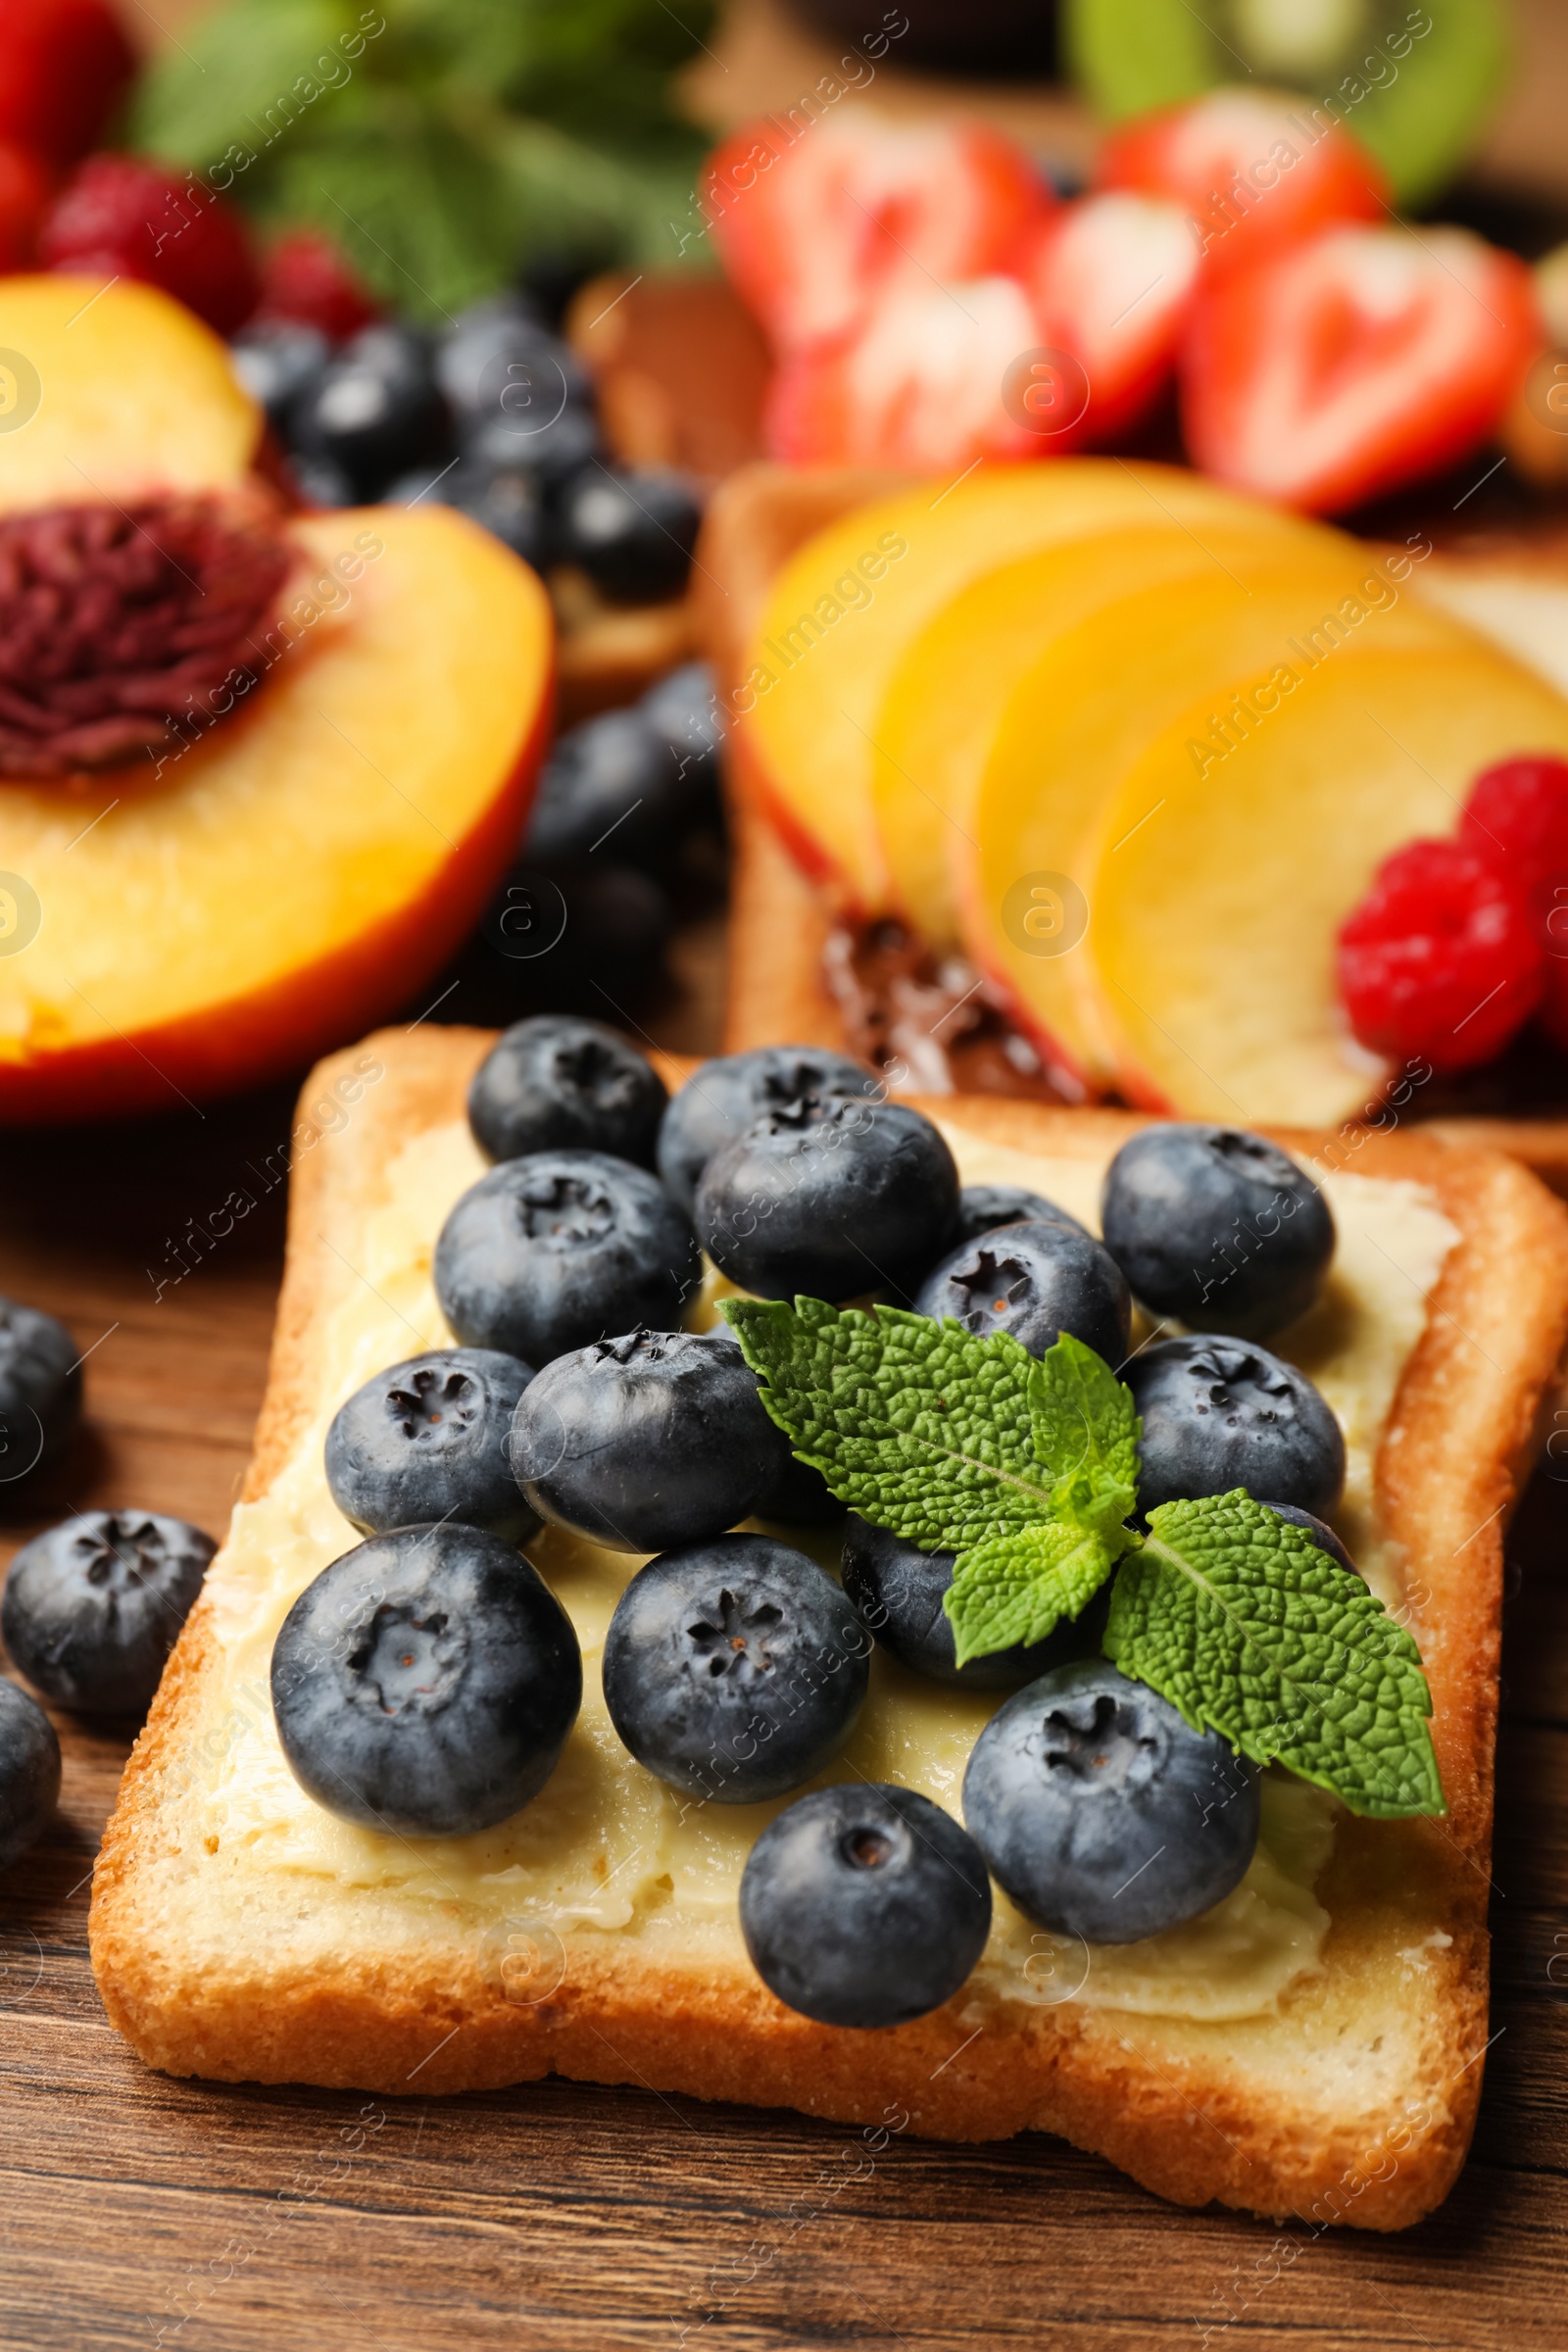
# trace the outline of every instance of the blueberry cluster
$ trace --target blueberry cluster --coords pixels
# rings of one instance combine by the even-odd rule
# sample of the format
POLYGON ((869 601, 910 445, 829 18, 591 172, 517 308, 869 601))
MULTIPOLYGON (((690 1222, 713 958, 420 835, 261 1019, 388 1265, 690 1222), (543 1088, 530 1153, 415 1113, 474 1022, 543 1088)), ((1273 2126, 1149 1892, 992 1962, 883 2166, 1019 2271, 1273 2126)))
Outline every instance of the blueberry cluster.
POLYGON ((242 331, 233 346, 235 368, 281 441, 300 491, 315 505, 336 507, 383 499, 396 503, 440 502, 466 514, 537 568, 571 564, 612 604, 660 603, 683 592, 701 513, 690 483, 672 471, 618 469, 606 462, 587 373, 525 295, 492 297, 466 310, 438 339, 406 322, 377 322, 336 349, 314 327, 276 320, 242 331))

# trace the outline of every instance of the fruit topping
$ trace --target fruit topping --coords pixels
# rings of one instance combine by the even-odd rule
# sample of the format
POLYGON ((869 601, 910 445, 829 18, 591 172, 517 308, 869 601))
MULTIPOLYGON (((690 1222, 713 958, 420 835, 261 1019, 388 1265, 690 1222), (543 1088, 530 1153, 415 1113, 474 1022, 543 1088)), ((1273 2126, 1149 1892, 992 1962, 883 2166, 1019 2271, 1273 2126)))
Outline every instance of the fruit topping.
POLYGON ((453 1522, 403 1528, 371 1538, 322 1570, 292 1604, 272 1647, 270 1682, 274 1717, 285 1759, 307 1794, 337 1816, 395 1837, 462 1837, 491 1828, 524 1807, 548 1782, 581 1704, 581 1657, 572 1622, 528 1561, 494 1534, 453 1522))
POLYGON ((523 848, 529 864, 550 866, 584 860, 604 848, 610 857, 630 860, 653 857, 668 844, 688 812, 692 787, 679 775, 680 762, 639 709, 606 710, 562 733, 542 772, 523 848))
POLYGON ((513 1413, 534 1375, 527 1363, 491 1349, 435 1349, 391 1366, 359 1389, 335 1414, 325 1441, 325 1477, 334 1501, 361 1534, 368 1535, 416 1524, 455 1519, 518 1544, 537 1531, 538 1520, 519 1495, 509 1455, 513 1413))
POLYGON ((508 428, 520 446, 567 407, 590 404, 592 384, 573 351, 546 327, 532 306, 516 294, 504 294, 477 302, 460 314, 441 342, 436 355, 436 379, 459 423, 466 428, 495 423, 508 428))
POLYGON ((726 735, 725 722, 718 705, 713 672, 706 662, 693 662, 679 665, 655 682, 642 697, 638 707, 650 726, 687 770, 705 774, 712 769, 726 735))
POLYGON ((1262 1348, 1224 1337, 1200 1335, 1160 1341, 1137 1353, 1125 1367, 1125 1379, 1142 1419, 1138 1501, 1143 1514, 1177 1498, 1224 1495, 1241 1487, 1256 1498, 1290 1502, 1321 1518, 1334 1508, 1343 1490, 1346 1462, 1345 1439, 1328 1404, 1302 1372, 1262 1348))
POLYGON ((34 262, 38 235, 49 195, 49 179, 44 167, 35 154, 0 138, 0 271, 26 270, 34 262))
POLYGON ((1150 1125, 1122 1147, 1109 1165, 1102 1194, 1104 1245, 1121 1268, 1136 1298, 1155 1314, 1210 1331, 1263 1338, 1304 1313, 1314 1300, 1335 1250, 1334 1220, 1320 1190, 1296 1160, 1261 1137, 1229 1128, 1197 1124, 1150 1125))
POLYGON ((1053 1665, 1090 1645, 1089 1637, 1075 1626, 1064 1626, 1045 1642, 993 1651, 957 1667, 953 1625, 942 1604, 952 1584, 956 1555, 953 1551, 927 1551, 852 1512, 846 1520, 842 1557, 842 1582, 864 1626, 889 1652, 909 1668, 944 1682, 980 1690, 1013 1689, 1034 1680, 1053 1665))
POLYGON ((74 1515, 33 1539, 17 1553, 6 1580, 0 1624, 7 1649, 22 1672, 53 1702, 85 1714, 141 1718, 155 1694, 165 1664, 200 1589, 217 1544, 201 1530, 163 1514, 92 1511, 74 1515))
POLYGON ((1112 192, 1084 197, 1051 218, 1028 256, 1023 274, 1035 315, 1037 351, 1027 367, 1006 375, 1013 415, 1026 419, 1046 455, 1083 444, 1102 445, 1123 435, 1142 420, 1172 378, 1200 267, 1190 218, 1180 206, 1139 194, 1112 192))
POLYGON ((1559 1049, 1568 1049, 1568 761, 1551 753, 1524 755, 1497 763, 1480 773, 1469 793, 1459 824, 1459 842, 1494 863, 1514 889, 1527 896, 1544 957, 1544 993, 1539 1009, 1540 1025, 1559 1049))
POLYGON ((557 1150, 504 1161, 461 1197, 441 1230, 434 1256, 434 1281, 442 1308, 460 1344, 501 1350, 539 1366, 605 1334, 638 1328, 672 1329, 701 1281, 701 1256, 691 1229, 652 1175, 621 1158, 596 1152, 557 1150))
POLYGON ((58 1803, 62 1773, 59 1740, 38 1702, 14 1683, 0 1676, 0 1869, 6 1869, 36 1843, 58 1803))
POLYGON ((284 431, 296 404, 316 388, 328 363, 329 339, 316 326, 286 318, 255 320, 234 338, 229 351, 236 375, 246 391, 265 410, 270 425, 284 431))
POLYGON ((8 0, 0 17, 0 136, 38 153, 59 169, 74 164, 98 142, 136 69, 136 58, 115 8, 106 0, 8 0))
POLYGON ((666 1550, 721 1534, 752 1513, 770 1481, 778 1477, 783 1442, 759 1400, 758 1384, 732 1336, 723 1329, 705 1334, 644 1331, 596 1343, 549 1363, 519 1403, 513 1428, 512 1467, 528 1502, 540 1515, 611 1549, 643 1553, 666 1550))
POLYGON ((1126 1354, 1130 1326, 1131 1299, 1125 1276, 1105 1248, 1083 1232, 1053 1222, 1011 1224, 959 1246, 928 1274, 914 1296, 915 1311, 937 1318, 952 1317, 977 1337, 1006 1331, 1033 1355, 1043 1355, 1066 1330, 1114 1367, 1126 1354))
POLYGON ((949 1240, 956 1249, 1001 1227, 1021 1223, 1056 1225, 1069 1232, 1087 1233, 1081 1223, 1049 1200, 1025 1188, 1001 1185, 964 1186, 959 1196, 956 1228, 949 1240))
POLYGON ((494 1161, 510 1160, 540 1152, 588 1150, 650 1168, 668 1092, 650 1062, 615 1032, 600 1022, 575 1016, 540 1015, 521 1020, 505 1031, 478 1068, 467 1092, 468 1120, 476 1141, 494 1161))
POLYGON ((47 213, 39 235, 39 257, 48 269, 74 274, 134 278, 159 286, 222 334, 231 334, 255 310, 260 283, 241 218, 195 173, 176 175, 144 159, 114 153, 91 155, 65 186, 47 213))
POLYGON ((294 553, 258 514, 239 514, 206 498, 149 501, 127 510, 104 503, 0 516, 0 775, 51 778, 121 761, 169 743, 172 720, 199 730, 214 723, 215 698, 226 692, 230 709, 266 662, 256 650, 293 564, 294 553))
POLYGON ((667 470, 646 469, 614 472, 597 464, 583 466, 564 486, 559 505, 558 545, 562 561, 579 566, 604 596, 613 603, 650 603, 675 598, 685 590, 702 512, 691 485, 680 475, 667 470))
POLYGON ((502 466, 467 458, 442 469, 430 459, 394 483, 384 493, 389 503, 416 504, 424 497, 436 495, 440 503, 469 515, 524 561, 542 568, 547 557, 548 528, 539 482, 532 474, 516 466, 502 466))
POLYGON ((839 1300, 878 1288, 906 1289, 939 1251, 956 1212, 958 1189, 956 1165, 946 1143, 929 1119, 900 1103, 810 1098, 766 1112, 708 1159, 697 1187, 694 1219, 704 1249, 733 1284, 764 1298, 787 1298, 799 1293, 839 1300))
POLYGON ((310 460, 323 461, 340 469, 361 496, 373 497, 390 478, 440 450, 447 420, 426 339, 411 327, 379 323, 362 330, 293 407, 290 422, 291 447, 310 460))
POLYGON ((882 1091, 881 1084, 861 1064, 842 1054, 813 1047, 772 1046, 710 1059, 700 1065, 672 1099, 662 1118, 658 1145, 658 1168, 667 1192, 689 1211, 694 1205, 697 1184, 710 1158, 766 1112, 813 1099, 869 1097, 882 1091))
POLYGON ((790 2008, 828 2026, 867 2030, 901 2025, 927 2014, 957 1993, 984 1950, 992 1918, 992 1893, 985 1864, 973 1840, 948 1813, 917 1792, 887 1784, 828 1788, 801 1798, 767 1826, 753 1848, 740 1884, 740 1920, 751 1960, 769 1989, 790 2008))
POLYGON ((692 1796, 723 1803, 750 1803, 786 1794, 832 1761, 855 1724, 868 1686, 870 1640, 839 1587, 805 1554, 767 1537, 730 1534, 664 1553, 640 1570, 621 1594, 605 1640, 603 1673, 606 1703, 615 1730, 633 1757, 660 1778, 692 1796))
POLYGON ((256 319, 298 323, 318 331, 330 343, 345 342, 378 319, 380 308, 333 241, 310 230, 296 230, 283 235, 265 255, 261 268, 256 319))
POLYGON ((58 1457, 74 1434, 81 1414, 81 1353, 66 1326, 48 1313, 0 1297, 0 1487, 10 1486, 33 1469, 58 1457))
POLYGON ((1259 1773, 1215 1733, 1194 1731, 1170 1702, 1102 1659, 1056 1668, 1004 1702, 976 1740, 963 1781, 964 1821, 995 1878, 1021 1911, 1050 1931, 1104 1944, 1126 1944, 1187 1921, 1216 1904, 1240 1883, 1255 1851, 1260 1818, 1259 1773))
POLYGON ((1360 1043, 1397 1062, 1425 1059, 1438 1074, 1450 1074, 1492 1059, 1536 1008, 1545 988, 1545 960, 1527 892, 1493 855, 1484 856, 1468 841, 1413 840, 1383 862, 1366 896, 1348 917, 1339 934, 1338 967, 1341 995, 1352 1029, 1360 1043))

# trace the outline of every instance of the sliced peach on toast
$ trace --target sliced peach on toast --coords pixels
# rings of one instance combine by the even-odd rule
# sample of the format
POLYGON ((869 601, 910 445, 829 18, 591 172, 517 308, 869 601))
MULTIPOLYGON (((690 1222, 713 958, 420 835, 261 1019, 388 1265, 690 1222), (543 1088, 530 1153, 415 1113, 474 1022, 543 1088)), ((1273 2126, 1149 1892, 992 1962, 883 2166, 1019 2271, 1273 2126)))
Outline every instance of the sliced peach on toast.
POLYGON ((1221 703, 1239 678, 1292 658, 1288 648, 1330 623, 1342 635, 1357 624, 1379 646, 1473 643, 1461 626, 1400 592, 1380 561, 1340 533, 1320 528, 1285 558, 1278 542, 1234 551, 1197 574, 1174 576, 1102 609, 1047 646, 998 717, 962 831, 951 844, 951 871, 966 952, 1004 994, 1015 1017, 1053 1062, 1092 1088, 1116 1082, 1118 1054, 1098 1022, 1098 998, 1084 991, 1083 925, 1093 914, 1087 893, 1089 845, 1120 779, 1195 697, 1207 693, 1221 703), (1057 900, 1072 904, 1058 927, 1057 900))
POLYGON ((301 560, 279 622, 258 649, 268 670, 243 707, 185 748, 64 783, 0 780, 0 1120, 16 1122, 163 1109, 238 1088, 300 1064, 410 1000, 466 935, 520 834, 549 713, 553 639, 547 598, 536 576, 495 539, 456 512, 433 506, 348 511, 297 519, 286 527, 301 560))
POLYGON ((1568 752, 1568 705, 1538 676, 1474 639, 1438 650, 1391 651, 1359 640, 1235 677, 1238 700, 1196 699, 1132 767, 1103 809, 1085 882, 1092 914, 1079 970, 1115 1044, 1118 1082, 1131 1099, 1159 1109, 1238 1123, 1326 1126, 1355 1115, 1388 1075, 1349 1036, 1336 994, 1336 933, 1385 857, 1413 836, 1449 833, 1475 772, 1521 747, 1568 752))
POLYGON ((1165 525, 1198 535, 1223 518, 1239 529, 1253 515, 1274 528, 1273 512, 1179 469, 1113 460, 1061 459, 1017 466, 986 466, 955 484, 933 481, 851 514, 810 540, 780 571, 735 689, 734 752, 745 787, 760 796, 802 863, 831 886, 851 912, 871 913, 888 906, 891 887, 875 822, 872 784, 876 720, 894 669, 914 635, 976 576, 1032 552, 1102 531, 1165 525))

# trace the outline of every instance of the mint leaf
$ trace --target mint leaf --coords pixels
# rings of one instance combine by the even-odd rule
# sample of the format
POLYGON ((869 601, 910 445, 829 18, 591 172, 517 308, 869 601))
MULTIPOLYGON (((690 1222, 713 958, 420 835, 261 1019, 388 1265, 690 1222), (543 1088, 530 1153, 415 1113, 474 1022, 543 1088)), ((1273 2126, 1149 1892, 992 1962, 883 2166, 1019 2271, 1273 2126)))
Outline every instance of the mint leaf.
POLYGON ((943 1604, 954 1630, 957 1664, 1023 1642, 1043 1642, 1061 1617, 1075 1618, 1111 1570, 1115 1554, 1092 1532, 1080 1526, 1042 1523, 1017 1527, 982 1541, 960 1555, 943 1604))
POLYGON ((762 1377, 761 1402, 801 1456, 820 1471, 834 1494, 865 1517, 928 1550, 963 1551, 1008 1530, 1053 1520, 1052 1494, 1034 1443, 1031 1396, 1035 1360, 1007 1334, 976 1339, 957 1325, 892 1308, 842 1309, 803 1297, 794 1303, 729 1298, 720 1304, 750 1365, 762 1377))
POLYGON ((1163 1504, 1151 1513, 1152 1534, 1120 1570, 1103 1647, 1122 1670, 1162 1692, 1195 1728, 1215 1730, 1258 1763, 1276 1761, 1340 1796, 1352 1811, 1381 1819, 1446 1811, 1430 1732, 1431 1699, 1416 1645, 1358 1578, 1313 1544, 1309 1537, 1238 1490, 1223 1496, 1163 1504))
POLYGON ((1123 1524, 1137 1500, 1133 1485, 1122 1483, 1102 1468, 1077 1470, 1054 1483, 1052 1490, 1053 1508, 1058 1518, 1093 1531, 1106 1545, 1114 1560, 1135 1541, 1123 1524))
POLYGON ((1035 1423, 1035 1443, 1039 1460, 1059 1480, 1077 1471, 1102 1471, 1130 1492, 1136 1485, 1141 1425, 1131 1392, 1094 1350, 1065 1332, 1035 1367, 1029 1386, 1035 1423))

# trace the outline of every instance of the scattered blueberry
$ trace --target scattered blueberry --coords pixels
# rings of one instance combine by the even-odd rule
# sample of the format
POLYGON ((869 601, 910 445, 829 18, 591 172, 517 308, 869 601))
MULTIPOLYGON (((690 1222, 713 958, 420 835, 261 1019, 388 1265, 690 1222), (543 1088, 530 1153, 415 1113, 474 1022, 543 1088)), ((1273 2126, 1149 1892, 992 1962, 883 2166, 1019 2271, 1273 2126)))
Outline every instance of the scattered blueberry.
POLYGON ((549 1780, 580 1706, 582 1661, 571 1621, 532 1566, 498 1536, 453 1522, 444 1526, 407 1527, 373 1537, 322 1570, 292 1604, 273 1645, 270 1677, 273 1711, 284 1755, 306 1793, 337 1816, 402 1837, 466 1836, 494 1826, 527 1805, 549 1780))
POLYGON ((299 496, 307 507, 335 510, 351 507, 359 503, 361 493, 345 469, 329 459, 304 454, 290 450, 287 466, 299 496))
POLYGON ((37 1842, 58 1802, 62 1774, 60 1745, 55 1730, 35 1700, 14 1683, 0 1677, 0 1869, 10 1866, 37 1842))
POLYGON ((547 560, 547 533, 539 488, 533 476, 519 467, 489 467, 464 459, 441 478, 433 493, 444 505, 468 515, 525 562, 540 567, 547 560))
POLYGON ((1264 1506, 1280 1518, 1306 1533, 1314 1544, 1346 1570, 1356 1575, 1360 1573, 1340 1537, 1323 1519, 1294 1504, 1265 1501, 1264 1506))
POLYGON ((569 404, 590 404, 592 386, 576 355, 545 326, 534 309, 514 293, 482 300, 462 313, 438 345, 433 359, 436 381, 461 424, 496 422, 522 436, 569 404))
POLYGON ((778 1465, 779 1435, 760 1402, 757 1380, 729 1333, 643 1332, 592 1344, 548 1365, 517 1406, 511 1454, 515 1477, 534 1511, 609 1548, 647 1553, 688 1545, 730 1529, 750 1515, 778 1465))
POLYGON ((352 1396, 334 1416, 325 1441, 325 1471, 333 1500, 362 1535, 452 1518, 519 1544, 538 1529, 538 1519, 520 1497, 508 1452, 513 1414, 533 1374, 527 1363, 489 1349, 430 1350, 380 1372, 352 1396))
POLYGON ((707 662, 693 662, 671 670, 645 692, 638 707, 645 719, 680 761, 690 761, 693 766, 710 767, 725 739, 725 727, 718 707, 712 669, 707 662))
POLYGON ((0 1608, 0 1629, 12 1659, 27 1680, 57 1704, 87 1715, 144 1716, 217 1546, 201 1530, 163 1514, 92 1511, 75 1515, 40 1534, 19 1551, 11 1564, 0 1608))
POLYGON ((230 347, 231 363, 242 386, 265 411, 274 429, 285 430, 294 402, 315 387, 328 363, 330 345, 318 329, 295 321, 275 319, 242 330, 230 347))
POLYGON ((939 2007, 959 1990, 983 1952, 992 1920, 992 1894, 984 1861, 974 1841, 945 1811, 917 1792, 885 1784, 839 1786, 806 1795, 776 1817, 758 1838, 743 1873, 739 1899, 742 1930, 753 1964, 771 1991, 788 2007, 822 2024, 849 2029, 875 2029, 907 2023, 939 2007))
POLYGON ((637 1328, 673 1329, 702 1279, 701 1257, 690 1228, 653 1176, 623 1159, 596 1152, 555 1150, 501 1162, 458 1200, 439 1235, 434 1259, 435 1286, 444 1313, 461 1345, 496 1348, 540 1366, 606 1334, 637 1328))
POLYGON ((605 1699, 616 1732, 633 1756, 656 1775, 688 1793, 721 1802, 746 1803, 779 1796, 800 1786, 835 1757, 854 1725, 867 1690, 869 1640, 840 1588, 806 1555, 772 1539, 754 1535, 727 1535, 666 1552, 643 1567, 625 1589, 606 1636, 603 1666, 605 1699))
POLYGON ((1093 1644, 1081 1622, 1060 1625, 1045 1642, 1014 1647, 969 1661, 961 1670, 956 1666, 954 1633, 942 1604, 952 1582, 956 1554, 946 1551, 928 1552, 851 1512, 846 1519, 842 1558, 843 1587, 868 1631, 903 1664, 941 1681, 978 1690, 1015 1689, 1093 1644))
POLYGON ((900 1291, 934 1253, 951 1224, 959 1188, 952 1155, 937 1128, 919 1112, 896 1103, 814 1099, 767 1111, 707 1161, 697 1188, 695 1221, 702 1244, 715 1263, 738 1286, 762 1297, 789 1298, 800 1293, 837 1301, 884 1286, 900 1291))
POLYGON ((291 443, 303 458, 327 461, 343 471, 361 496, 374 496, 386 481, 433 454, 445 434, 445 412, 422 338, 403 326, 378 323, 363 330, 295 403, 291 415, 291 443))
POLYGON ((1143 1419, 1139 1506, 1144 1515, 1167 1500, 1221 1494, 1242 1487, 1255 1498, 1267 1495, 1273 1508, 1286 1501, 1322 1518, 1335 1507, 1343 1491, 1346 1457, 1344 1437, 1328 1404, 1302 1373, 1259 1347, 1223 1337, 1197 1335, 1159 1342, 1136 1354, 1122 1371, 1143 1419))
POLYGON ((549 865, 587 858, 604 848, 612 858, 635 860, 666 848, 685 811, 687 793, 669 749, 637 710, 615 710, 590 718, 563 733, 543 769, 523 844, 527 862, 549 865))
POLYGON ((498 955, 494 964, 515 985, 520 982, 529 1006, 573 1009, 585 1002, 626 1003, 650 985, 660 971, 675 920, 669 896, 651 876, 602 856, 582 861, 514 867, 501 897, 522 877, 565 914, 564 926, 550 953, 521 963, 498 955))
POLYGON ((1022 1223, 1054 1225, 1084 1236, 1088 1230, 1077 1219, 1049 1200, 1022 1187, 979 1185, 966 1187, 960 1192, 956 1225, 948 1245, 955 1250, 1002 1227, 1022 1223))
POLYGON ((886 1089, 860 1064, 844 1055, 811 1047, 775 1046, 710 1059, 701 1064, 673 1098, 663 1117, 658 1148, 658 1167, 668 1192, 689 1212, 694 1204, 697 1183, 710 1157, 765 1112, 812 1098, 879 1097, 886 1089))
POLYGON ((832 1493, 816 1468, 795 1456, 782 1433, 777 1433, 781 1454, 772 1478, 758 1498, 752 1515, 762 1521, 790 1526, 828 1526, 843 1519, 846 1507, 832 1493))
POLYGON ((500 416, 467 428, 462 441, 466 457, 480 467, 522 470, 535 480, 551 508, 585 469, 597 473, 596 460, 602 447, 598 425, 589 410, 570 405, 547 420, 523 429, 500 416))
POLYGON ((1151 1124, 1121 1148, 1110 1164, 1102 1191, 1102 1224, 1105 1246, 1120 1264, 1135 1296, 1154 1312, 1210 1331, 1260 1339, 1292 1322, 1312 1304, 1334 1252, 1336 1228, 1318 1185, 1289 1155, 1259 1136, 1208 1124, 1151 1124))
POLYGON ((594 1020, 564 1015, 538 1015, 510 1026, 485 1058, 470 1084, 467 1102, 469 1124, 477 1141, 493 1160, 506 1160, 552 1149, 595 1151, 651 1168, 668 1090, 650 1062, 613 1030, 594 1020))
POLYGON ((1032 1354, 1043 1355, 1066 1330, 1114 1368, 1126 1357, 1132 1306, 1125 1278, 1106 1250, 1091 1237, 1063 1223, 1014 1223, 989 1232, 950 1252, 923 1281, 914 1296, 915 1311, 936 1318, 951 1317, 978 1337, 1007 1331, 1032 1354))
POLYGON ((1056 1668, 1004 1702, 974 1744, 963 1785, 964 1821, 998 1882, 1026 1915, 1051 1931, 1104 1944, 1130 1943, 1199 1915, 1225 1897, 1244 1876, 1256 1846, 1260 1815, 1259 1773, 1216 1734, 1193 1732, 1174 1706, 1102 1658, 1056 1668))
POLYGON ((615 472, 602 466, 585 466, 564 488, 560 502, 560 546, 564 560, 579 566, 612 602, 638 603, 669 600, 685 591, 702 512, 690 484, 677 473, 653 469, 615 472))
POLYGON ((31 1470, 57 1459, 74 1436, 80 1421, 82 1381, 79 1350, 65 1325, 47 1313, 0 1296, 0 1488, 16 1483, 31 1470))

